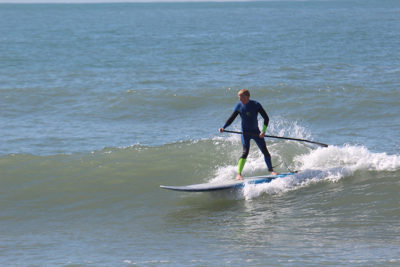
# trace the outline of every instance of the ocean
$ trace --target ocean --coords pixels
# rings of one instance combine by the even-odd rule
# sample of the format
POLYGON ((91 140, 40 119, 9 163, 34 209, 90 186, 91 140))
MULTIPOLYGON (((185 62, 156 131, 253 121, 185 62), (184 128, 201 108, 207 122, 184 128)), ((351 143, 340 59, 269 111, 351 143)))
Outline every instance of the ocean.
MULTIPOLYGON (((400 37, 400 2, 395 0, 290 1, 258 2, 65 4, 0 4, 0 194, 0 265, 7 266, 400 266, 400 37), (230 181, 234 178, 242 149, 239 135, 218 132, 232 112, 241 88, 249 88, 252 97, 263 105, 270 118, 267 134, 305 139, 330 144, 326 148, 308 143, 265 138, 277 172, 299 170, 297 174, 261 185, 247 186, 242 191, 219 193, 182 193, 164 190, 158 186, 230 181)), ((253 142, 243 175, 249 177, 268 173, 261 153, 253 142)), ((240 117, 227 130, 240 131, 240 117)))

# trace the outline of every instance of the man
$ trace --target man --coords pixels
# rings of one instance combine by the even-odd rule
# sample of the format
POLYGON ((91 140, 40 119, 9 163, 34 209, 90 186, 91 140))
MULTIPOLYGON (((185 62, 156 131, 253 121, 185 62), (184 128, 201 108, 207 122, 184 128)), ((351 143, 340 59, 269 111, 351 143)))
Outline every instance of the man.
POLYGON ((273 169, 271 161, 271 157, 269 153, 264 139, 266 130, 269 122, 269 118, 261 104, 256 101, 250 99, 250 93, 248 89, 243 89, 238 92, 238 97, 240 102, 235 106, 234 111, 225 124, 219 131, 221 133, 234 121, 236 117, 240 114, 242 121, 242 131, 243 133, 241 139, 243 147, 243 153, 240 159, 239 158, 237 179, 242 180, 243 178, 241 174, 243 169, 249 152, 250 146, 250 140, 253 139, 256 143, 263 154, 267 166, 272 175, 276 175, 277 173, 273 171, 273 169), (264 119, 264 124, 261 133, 258 127, 258 122, 257 117, 259 112, 264 119))

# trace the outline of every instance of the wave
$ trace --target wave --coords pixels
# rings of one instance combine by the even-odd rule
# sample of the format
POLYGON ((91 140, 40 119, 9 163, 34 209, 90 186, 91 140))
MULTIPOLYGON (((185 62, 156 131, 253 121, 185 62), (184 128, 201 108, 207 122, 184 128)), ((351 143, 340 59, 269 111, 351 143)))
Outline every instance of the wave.
MULTIPOLYGON (((268 184, 258 185, 246 185, 242 193, 241 197, 249 200, 264 194, 272 195, 302 188, 320 182, 335 183, 344 178, 353 176, 357 173, 364 172, 376 173, 383 172, 396 172, 400 170, 400 155, 389 155, 386 153, 376 153, 372 152, 363 146, 354 146, 350 145, 338 146, 330 146, 326 148, 319 148, 315 149, 290 142, 286 142, 269 146, 272 157, 277 161, 281 162, 280 167, 280 171, 293 170, 299 171, 295 174, 287 177, 277 179, 268 184)), ((265 174, 266 167, 261 153, 257 152, 253 152, 250 156, 243 171, 248 176, 265 174)), ((211 179, 211 182, 220 182, 232 179, 236 172, 236 165, 229 165, 225 166, 221 166, 216 172, 215 178, 211 179)))
MULTIPOLYGON (((232 135, 227 138, 216 137, 211 139, 196 140, 172 143, 156 147, 149 147, 137 145, 123 148, 107 148, 100 151, 67 155, 40 156, 19 154, 0 157, 0 168, 2 172, 0 178, 0 192, 2 196, 2 218, 11 218, 15 216, 32 216, 32 211, 55 209, 64 213, 112 208, 136 208, 139 202, 143 205, 163 201, 166 192, 160 193, 159 184, 182 185, 206 182, 227 181, 235 178, 238 157, 242 154, 239 136, 232 135)), ((347 177, 358 179, 367 173, 375 179, 375 174, 392 172, 396 174, 400 169, 400 155, 389 155, 385 153, 375 153, 362 146, 331 146, 327 148, 318 148, 293 141, 277 142, 267 142, 272 158, 277 171, 284 172, 289 168, 301 171, 293 176, 277 179, 266 185, 246 186, 238 198, 249 200, 265 195, 282 194, 302 188, 312 188, 314 184, 329 183, 336 183, 347 177)), ((243 172, 245 176, 266 175, 266 167, 261 154, 253 145, 243 172)))

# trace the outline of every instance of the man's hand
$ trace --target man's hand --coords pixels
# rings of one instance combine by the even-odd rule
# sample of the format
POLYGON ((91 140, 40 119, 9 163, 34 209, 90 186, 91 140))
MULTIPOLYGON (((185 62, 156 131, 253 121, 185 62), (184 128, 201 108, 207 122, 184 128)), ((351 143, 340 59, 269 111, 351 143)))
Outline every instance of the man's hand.
POLYGON ((220 133, 224 132, 224 128, 220 128, 219 131, 220 133))
POLYGON ((265 137, 265 133, 263 132, 262 131, 259 135, 260 138, 264 138, 265 137))

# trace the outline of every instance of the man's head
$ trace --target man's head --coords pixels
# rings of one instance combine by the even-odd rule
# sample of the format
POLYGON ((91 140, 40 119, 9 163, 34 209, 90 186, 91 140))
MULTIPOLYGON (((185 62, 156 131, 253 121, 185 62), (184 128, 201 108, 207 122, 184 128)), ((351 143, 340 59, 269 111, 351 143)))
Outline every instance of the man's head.
POLYGON ((250 98, 250 94, 249 90, 245 89, 241 89, 238 93, 238 97, 240 102, 243 104, 247 104, 249 102, 250 98))

